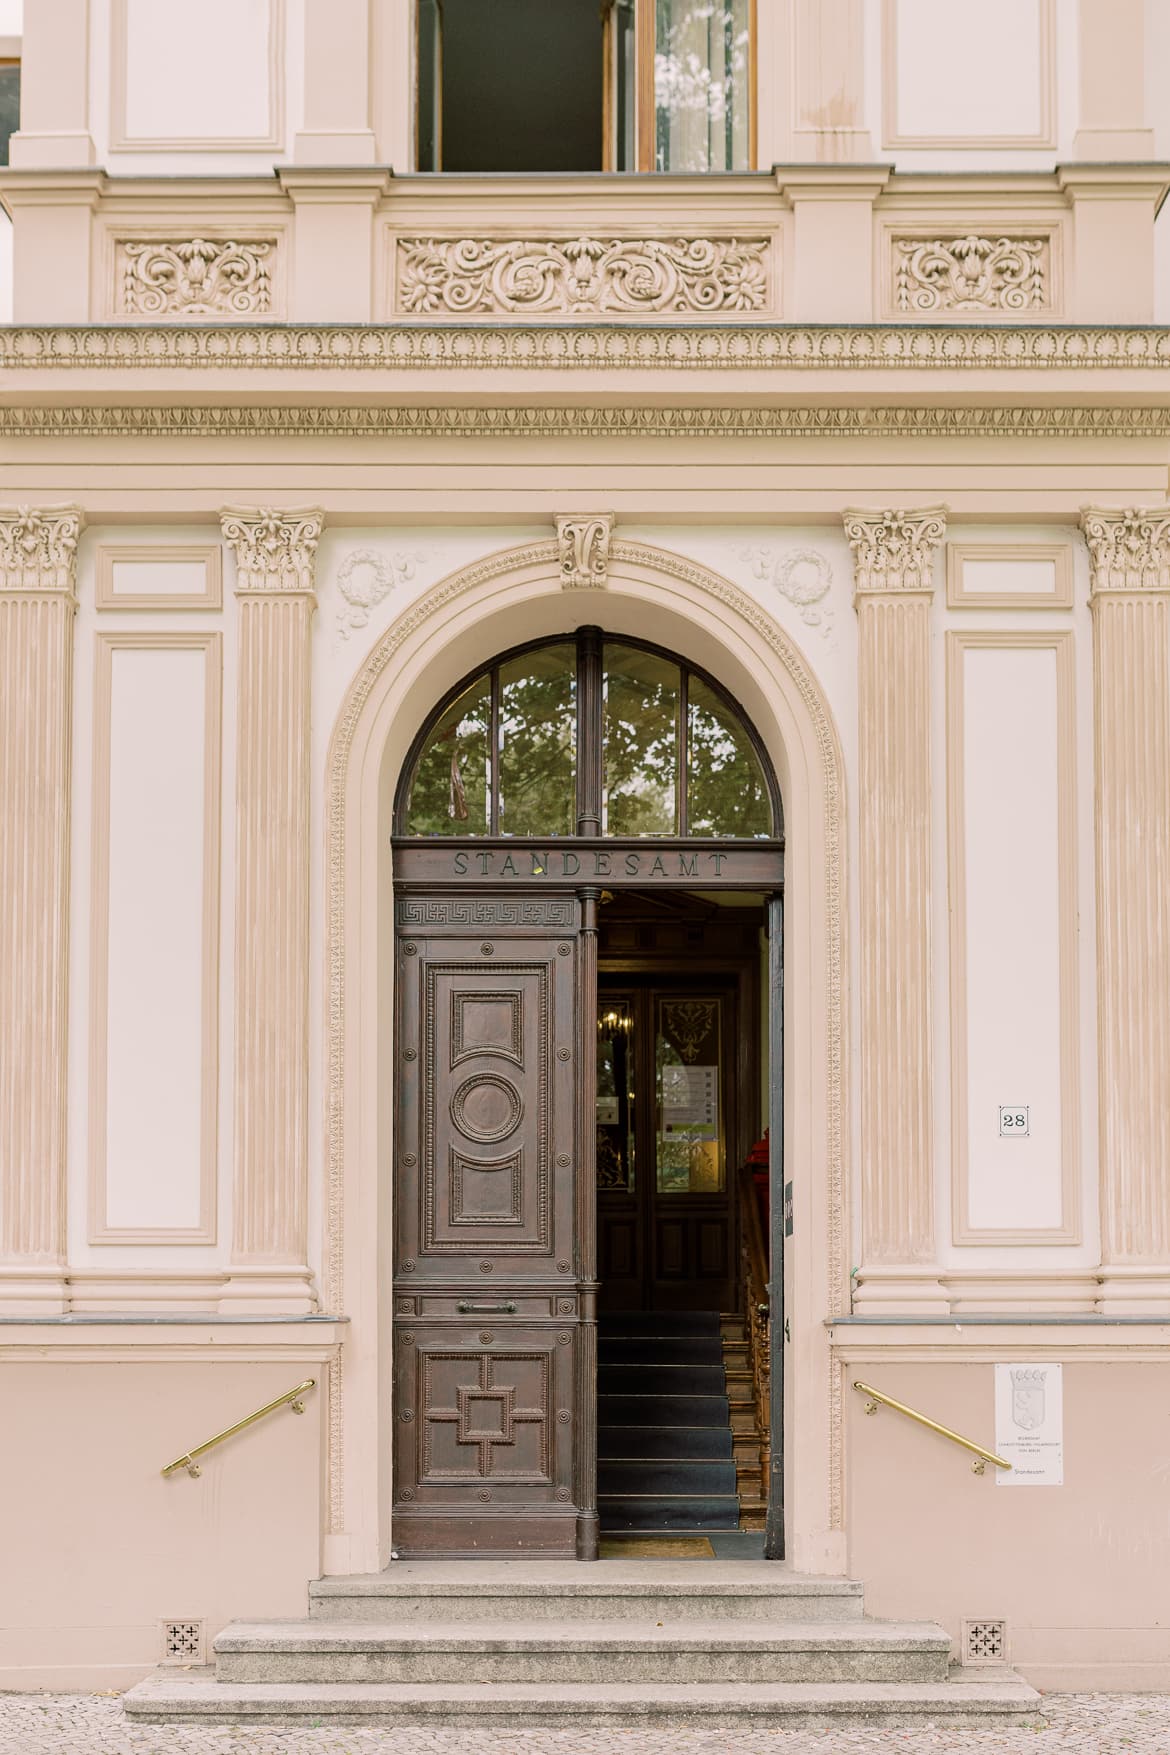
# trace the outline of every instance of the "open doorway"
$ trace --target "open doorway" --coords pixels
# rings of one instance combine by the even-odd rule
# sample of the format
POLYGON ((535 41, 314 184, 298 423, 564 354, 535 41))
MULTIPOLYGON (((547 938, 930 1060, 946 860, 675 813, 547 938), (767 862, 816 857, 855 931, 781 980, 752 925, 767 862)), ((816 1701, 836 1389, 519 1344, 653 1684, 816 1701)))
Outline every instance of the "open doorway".
POLYGON ((598 1505, 603 1540, 616 1534, 763 1530, 766 1513, 768 1388, 750 1317, 767 1298, 767 1133, 769 1118, 767 907, 763 896, 624 892, 600 908, 597 1060, 598 1344, 598 1505))

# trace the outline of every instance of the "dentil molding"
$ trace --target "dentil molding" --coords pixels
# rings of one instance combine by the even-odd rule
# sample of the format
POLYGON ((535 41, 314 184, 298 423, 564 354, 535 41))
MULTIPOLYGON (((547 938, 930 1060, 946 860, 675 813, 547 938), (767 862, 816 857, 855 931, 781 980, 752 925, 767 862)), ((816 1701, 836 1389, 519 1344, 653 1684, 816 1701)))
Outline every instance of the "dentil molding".
POLYGON ((602 238, 581 236, 533 241, 474 239, 397 238, 396 308, 415 315, 452 314, 650 314, 680 312, 702 316, 724 311, 743 312, 766 310, 772 301, 769 247, 767 239, 711 238, 602 238))
POLYGON ((220 513, 224 538, 234 548, 237 564, 236 593, 289 593, 312 594, 314 587, 314 559, 324 522, 324 513, 318 508, 285 509, 228 507, 220 513))
POLYGON ((1050 248, 1049 238, 994 237, 969 234, 928 238, 900 236, 893 238, 895 309, 906 312, 923 313, 949 310, 1021 312, 1043 310, 1052 306, 1050 248))
POLYGON ((848 510, 843 513, 845 532, 855 558, 855 590, 857 595, 933 591, 934 557, 946 530, 946 507, 910 511, 894 510, 875 511, 848 510))
POLYGON ((608 566, 614 514, 587 514, 557 515, 556 522, 560 580, 563 588, 604 588, 608 582, 608 566))
POLYGON ((795 325, 716 323, 637 325, 400 323, 395 325, 261 324, 233 327, 214 324, 0 327, 0 368, 220 369, 425 370, 563 370, 758 371, 765 368, 792 370, 1033 370, 1170 368, 1170 328, 1021 325, 795 325))
POLYGON ((1110 592, 1170 592, 1170 506, 1112 511, 1087 508, 1082 513, 1081 524, 1090 553, 1092 568, 1091 588, 1094 596, 1110 592))
POLYGON ((120 240, 116 246, 117 308, 120 314, 141 315, 254 317, 271 312, 272 288, 269 263, 276 246, 272 240, 222 241, 197 237, 187 240, 120 240))
POLYGON ((0 591, 54 592, 71 593, 74 587, 77 546, 84 515, 77 507, 34 509, 22 508, 0 511, 0 591))

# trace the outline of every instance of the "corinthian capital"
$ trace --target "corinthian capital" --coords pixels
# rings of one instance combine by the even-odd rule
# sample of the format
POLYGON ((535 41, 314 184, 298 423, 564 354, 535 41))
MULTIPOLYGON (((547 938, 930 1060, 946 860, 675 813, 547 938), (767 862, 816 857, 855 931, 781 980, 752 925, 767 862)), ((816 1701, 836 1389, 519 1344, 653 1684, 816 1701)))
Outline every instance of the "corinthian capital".
POLYGON ((923 510, 846 510, 843 515, 844 528, 854 556, 856 593, 929 592, 933 590, 933 563, 936 550, 946 531, 946 507, 936 507, 923 510))
POLYGON ((1115 511, 1086 508, 1082 511, 1081 524, 1090 553, 1092 565, 1092 596, 1107 592, 1170 592, 1170 506, 1115 511))
POLYGON ((314 588, 314 557, 323 526, 323 513, 317 508, 274 509, 227 507, 220 513, 224 539, 234 547, 237 564, 237 593, 312 593, 314 588))
POLYGON ((73 593, 78 540, 83 519, 81 509, 67 506, 35 509, 26 507, 0 510, 0 590, 13 591, 73 593))

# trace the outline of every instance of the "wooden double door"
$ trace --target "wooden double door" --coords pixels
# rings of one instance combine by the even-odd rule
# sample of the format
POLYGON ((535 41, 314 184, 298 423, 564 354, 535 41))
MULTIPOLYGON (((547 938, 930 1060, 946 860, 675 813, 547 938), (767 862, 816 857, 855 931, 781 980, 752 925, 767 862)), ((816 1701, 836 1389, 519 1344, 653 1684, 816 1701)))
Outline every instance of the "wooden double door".
POLYGON ((755 1116, 743 1094, 743 1067, 758 1074, 758 1050, 745 1049, 746 977, 690 963, 667 943, 598 977, 598 891, 538 895, 484 892, 399 894, 396 903, 397 1030, 394 1045, 394 1531, 399 1554, 595 1556, 597 1255, 601 1227, 608 1308, 730 1308, 734 1289, 734 1210, 728 1187, 755 1116))

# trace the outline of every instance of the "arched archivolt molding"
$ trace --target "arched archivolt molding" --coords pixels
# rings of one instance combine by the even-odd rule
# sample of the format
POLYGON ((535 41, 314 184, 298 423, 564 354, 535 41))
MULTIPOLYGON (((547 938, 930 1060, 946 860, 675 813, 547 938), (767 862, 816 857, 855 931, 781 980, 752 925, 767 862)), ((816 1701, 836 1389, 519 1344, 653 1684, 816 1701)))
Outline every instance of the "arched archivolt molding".
MULTIPOLYGON (((370 835, 384 842, 388 833, 370 777, 385 748, 396 678, 433 652, 456 623, 466 636, 468 612, 482 611, 484 636, 519 608, 541 609, 554 628, 580 619, 581 599, 588 599, 589 619, 607 624, 624 601, 658 600, 681 632, 688 623, 702 643, 701 662, 728 687, 734 668, 759 699, 743 701, 781 776, 791 873, 800 838, 819 837, 818 857, 807 862, 821 893, 804 897, 816 961, 808 970, 809 999, 800 1022, 820 1043, 819 1089, 825 1132, 817 1158, 819 1188, 803 1190, 822 1265, 815 1299, 821 1318, 847 1308, 843 958, 845 805, 842 748, 823 690, 796 646, 760 603, 702 563, 650 545, 615 539, 609 555, 610 590, 566 594, 559 585, 557 544, 551 540, 499 551, 448 576, 408 607, 372 648, 348 690, 333 732, 328 757, 326 825, 327 1177, 322 1299, 326 1309, 354 1314, 359 1291, 348 1256, 355 1237, 369 1248, 367 1230, 346 1211, 360 1190, 354 1172, 375 1180, 382 1155, 372 1152, 368 1126, 356 1145, 351 1082, 365 1079, 350 1036, 360 1027, 346 996, 353 986, 360 935, 373 930, 369 881, 370 835)), ((839 1530, 843 1521, 840 1386, 830 1372, 824 1381, 826 1425, 819 1454, 828 1490, 820 1530, 839 1530)), ((329 1469, 331 1530, 344 1529, 343 1453, 347 1451, 339 1369, 331 1374, 329 1469)), ((476 653, 484 662, 511 642, 493 635, 476 653)), ((367 1196, 361 1201, 365 1220, 375 1211, 367 1196)), ((415 730, 425 711, 416 700, 415 730)), ((433 687, 429 707, 443 691, 433 687)))

